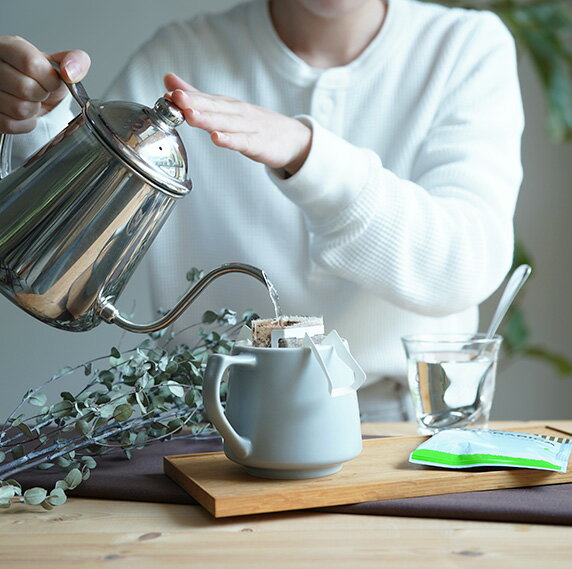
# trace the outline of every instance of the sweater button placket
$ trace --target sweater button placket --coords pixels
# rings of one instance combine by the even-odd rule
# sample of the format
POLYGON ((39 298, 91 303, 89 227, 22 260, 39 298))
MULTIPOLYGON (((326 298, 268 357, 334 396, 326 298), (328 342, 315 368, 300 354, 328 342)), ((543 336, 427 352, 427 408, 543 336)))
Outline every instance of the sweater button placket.
POLYGON ((336 114, 337 98, 339 89, 345 87, 347 79, 347 75, 339 70, 332 69, 323 73, 316 83, 312 99, 312 116, 323 126, 327 128, 334 126, 334 119, 336 114))
POLYGON ((328 127, 331 121, 333 110, 334 112, 335 103, 330 94, 326 91, 322 89, 317 89, 315 90, 312 102, 312 115, 323 127, 328 127))

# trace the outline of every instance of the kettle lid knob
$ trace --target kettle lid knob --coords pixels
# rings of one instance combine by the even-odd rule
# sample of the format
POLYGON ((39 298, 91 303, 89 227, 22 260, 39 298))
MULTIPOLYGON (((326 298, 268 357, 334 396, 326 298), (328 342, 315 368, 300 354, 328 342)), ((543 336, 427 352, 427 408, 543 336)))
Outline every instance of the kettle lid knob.
POLYGON ((170 127, 176 127, 184 122, 184 117, 182 111, 168 99, 164 97, 160 97, 156 102, 153 109, 156 118, 165 123, 170 127))

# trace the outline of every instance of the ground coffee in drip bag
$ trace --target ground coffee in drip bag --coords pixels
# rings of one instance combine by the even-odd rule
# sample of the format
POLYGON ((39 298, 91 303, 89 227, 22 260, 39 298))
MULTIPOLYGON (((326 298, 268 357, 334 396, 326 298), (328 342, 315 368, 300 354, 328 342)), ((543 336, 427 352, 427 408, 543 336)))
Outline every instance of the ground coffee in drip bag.
POLYGON ((319 344, 323 340, 325 335, 323 317, 295 316, 283 316, 277 319, 259 319, 251 321, 252 335, 252 345, 256 347, 276 347, 280 348, 301 347, 304 345, 304 340, 306 333, 311 338, 313 342, 319 344))

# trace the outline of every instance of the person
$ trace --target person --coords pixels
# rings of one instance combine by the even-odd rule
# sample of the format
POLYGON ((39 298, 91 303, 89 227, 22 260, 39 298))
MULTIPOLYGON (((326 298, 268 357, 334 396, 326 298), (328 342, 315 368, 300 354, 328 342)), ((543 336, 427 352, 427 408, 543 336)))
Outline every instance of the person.
MULTIPOLYGON (((498 17, 490 12, 450 8, 413 0, 254 0, 236 5, 224 13, 203 15, 163 27, 132 56, 106 97, 151 104, 166 91, 189 123, 179 129, 188 154, 194 190, 178 204, 147 255, 155 306, 172 305, 185 288, 185 272, 192 265, 206 270, 228 261, 246 262, 264 269, 278 290, 284 314, 323 315, 326 326, 344 335, 368 379, 358 396, 365 419, 399 421, 410 417, 401 336, 414 333, 474 331, 478 328, 478 305, 496 290, 510 267, 513 253, 513 216, 522 175, 520 152, 523 117, 513 39, 498 17)), ((63 86, 44 54, 22 38, 5 37, 0 40, 0 131, 19 134, 14 145, 28 152, 61 130, 73 115, 63 86)), ((254 308, 260 315, 271 309, 258 283, 227 277, 203 292, 208 307, 254 308)), ((67 81, 81 80, 89 69, 89 56, 78 49, 51 54, 67 81)))

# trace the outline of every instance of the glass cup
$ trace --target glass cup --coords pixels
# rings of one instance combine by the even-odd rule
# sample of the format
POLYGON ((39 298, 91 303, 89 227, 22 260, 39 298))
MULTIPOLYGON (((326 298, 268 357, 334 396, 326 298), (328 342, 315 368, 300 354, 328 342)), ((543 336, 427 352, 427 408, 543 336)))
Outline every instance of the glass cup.
POLYGON ((478 334, 435 334, 406 336, 402 340, 407 357, 409 386, 415 410, 419 434, 433 434, 445 428, 487 428, 494 391, 498 355, 502 337, 497 335, 491 338, 478 334))

